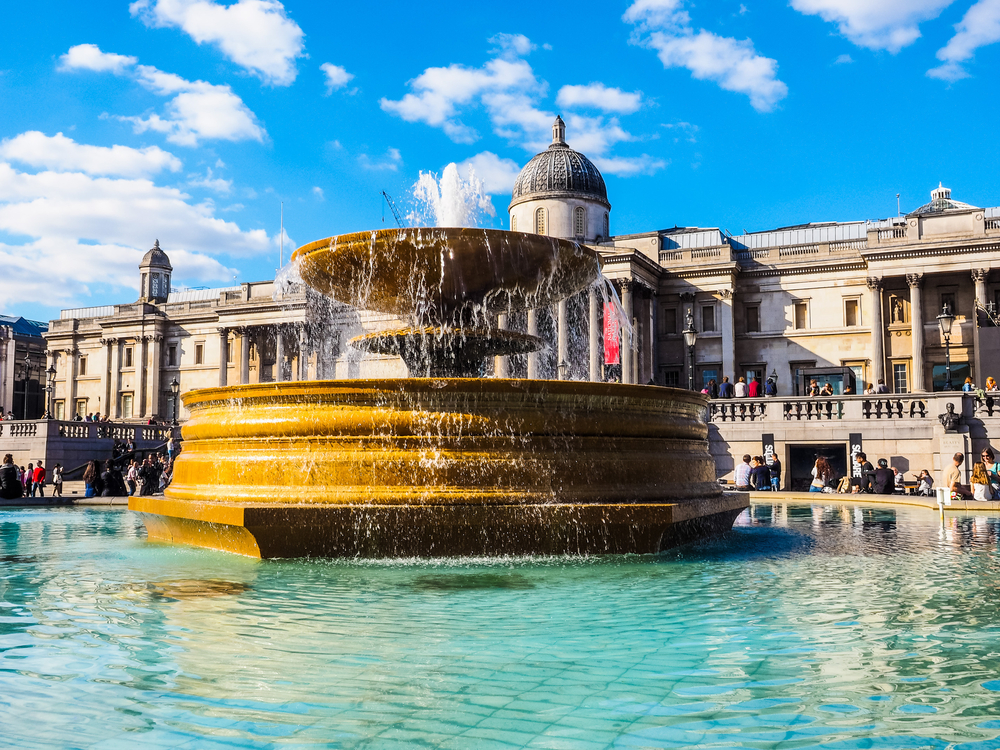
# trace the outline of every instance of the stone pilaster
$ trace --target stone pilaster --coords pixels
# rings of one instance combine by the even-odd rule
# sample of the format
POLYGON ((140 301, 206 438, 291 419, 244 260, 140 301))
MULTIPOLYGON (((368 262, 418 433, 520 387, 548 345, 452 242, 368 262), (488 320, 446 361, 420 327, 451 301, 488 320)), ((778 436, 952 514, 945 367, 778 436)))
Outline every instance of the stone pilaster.
POLYGON ((219 387, 225 387, 228 383, 228 346, 229 328, 225 327, 218 327, 219 337, 219 387))
MULTIPOLYGON (((633 364, 633 356, 634 344, 626 331, 622 331, 620 337, 620 358, 623 383, 634 383, 633 364)), ((633 292, 634 284, 633 280, 622 280, 621 285, 621 301, 627 319, 631 322, 634 330, 633 292)))
POLYGON ((601 361, 602 357, 600 317, 600 297, 596 287, 592 287, 589 291, 589 376, 590 382, 597 382, 601 380, 601 361))
POLYGON ((925 392, 923 367, 924 357, 924 337, 922 289, 923 274, 906 274, 906 280, 910 290, 912 355, 911 372, 911 389, 915 392, 925 392))
POLYGON ((878 380, 885 378, 884 361, 884 333, 882 315, 882 279, 877 277, 869 277, 865 280, 871 293, 872 323, 871 327, 872 335, 871 339, 872 343, 872 382, 877 384, 878 380))

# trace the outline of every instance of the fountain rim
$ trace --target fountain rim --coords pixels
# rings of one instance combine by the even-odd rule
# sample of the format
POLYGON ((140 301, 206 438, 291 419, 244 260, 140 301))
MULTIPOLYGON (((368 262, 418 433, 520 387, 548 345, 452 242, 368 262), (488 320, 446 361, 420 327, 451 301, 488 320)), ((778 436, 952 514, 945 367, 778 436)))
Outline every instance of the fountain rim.
POLYGON ((708 407, 709 397, 699 392, 667 386, 564 380, 496 378, 400 377, 396 378, 365 378, 287 381, 219 386, 189 390, 180 396, 186 407, 243 398, 251 399, 302 394, 362 392, 411 394, 424 393, 428 395, 461 392, 495 393, 546 394, 556 397, 577 396, 681 402, 694 407, 708 407))

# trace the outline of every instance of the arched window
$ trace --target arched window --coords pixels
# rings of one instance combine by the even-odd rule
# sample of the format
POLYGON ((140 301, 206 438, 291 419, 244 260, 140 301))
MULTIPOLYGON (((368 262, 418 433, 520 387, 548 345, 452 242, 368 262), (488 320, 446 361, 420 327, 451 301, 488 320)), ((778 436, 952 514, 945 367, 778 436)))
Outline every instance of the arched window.
POLYGON ((609 225, 609 217, 608 213, 605 213, 603 222, 604 236, 606 238, 610 236, 609 225))
POLYGON ((574 235, 580 238, 585 237, 586 225, 586 210, 582 207, 576 207, 574 214, 574 235))
POLYGON ((535 211, 535 233, 543 236, 546 232, 546 222, 545 209, 540 207, 535 211))
POLYGON ((517 231, 517 224, 516 215, 511 215, 510 222, 510 229, 513 233, 513 231, 517 231))

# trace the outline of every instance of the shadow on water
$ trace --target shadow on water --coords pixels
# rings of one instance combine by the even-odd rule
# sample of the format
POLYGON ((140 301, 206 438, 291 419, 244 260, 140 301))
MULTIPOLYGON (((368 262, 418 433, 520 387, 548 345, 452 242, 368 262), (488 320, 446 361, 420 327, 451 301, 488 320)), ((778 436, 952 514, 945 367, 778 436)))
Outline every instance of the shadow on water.
POLYGON ((785 528, 763 527, 735 529, 719 536, 694 542, 661 552, 658 558, 662 563, 683 560, 687 562, 700 561, 709 562, 732 561, 742 561, 758 559, 788 558, 812 554, 815 547, 815 540, 811 537, 785 528))
POLYGON ((416 578, 408 584, 416 590, 425 591, 453 591, 505 589, 510 590, 525 590, 534 588, 535 584, 522 575, 516 574, 501 574, 485 573, 463 573, 424 575, 416 578))
POLYGON ((251 586, 245 583, 215 579, 180 579, 182 580, 162 581, 148 584, 147 590, 156 598, 167 600, 178 600, 217 597, 242 594, 250 590, 251 586))

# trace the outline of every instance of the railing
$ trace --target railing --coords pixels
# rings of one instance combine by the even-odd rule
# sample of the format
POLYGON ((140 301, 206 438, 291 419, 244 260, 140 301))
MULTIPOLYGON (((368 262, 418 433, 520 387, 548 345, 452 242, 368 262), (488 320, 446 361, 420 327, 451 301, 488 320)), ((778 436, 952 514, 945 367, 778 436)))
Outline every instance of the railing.
POLYGON ((879 240, 884 240, 901 239, 906 237, 906 225, 897 225, 890 228, 877 230, 879 240))
POLYGON ((831 242, 829 246, 830 253, 840 252, 850 250, 863 250, 868 248, 867 238, 858 239, 831 242))
POLYGON ((64 421, 44 420, 12 420, 0 422, 0 439, 30 438, 45 439, 55 437, 73 440, 94 440, 103 439, 125 441, 131 439, 136 442, 165 442, 170 436, 173 429, 170 425, 147 425, 132 423, 64 421))
POLYGON ((810 244, 808 245, 785 246, 779 247, 779 257, 786 257, 804 255, 819 254, 819 244, 810 244))
POLYGON ((37 433, 38 426, 36 422, 19 422, 9 421, 4 423, 0 423, 0 437, 4 436, 11 437, 34 437, 37 433))
POLYGON ((973 414, 980 417, 984 415, 989 417, 1000 416, 1000 392, 993 396, 991 391, 990 393, 981 397, 977 394, 973 400, 973 414))
POLYGON ((987 218, 985 221, 985 230, 1000 230, 1000 218, 987 218))
POLYGON ((790 422, 881 421, 924 421, 935 424, 939 414, 945 413, 948 402, 953 404, 968 417, 1000 417, 1000 392, 994 397, 965 396, 964 404, 960 393, 913 394, 859 395, 824 397, 780 397, 713 399, 708 404, 708 421, 716 423, 778 421, 790 422))
POLYGON ((708 258, 716 258, 721 257, 721 248, 707 248, 705 249, 695 249, 691 251, 691 256, 693 260, 708 258))
POLYGON ((661 250, 659 254, 659 260, 661 263, 675 261, 682 261, 684 257, 683 250, 661 250))

